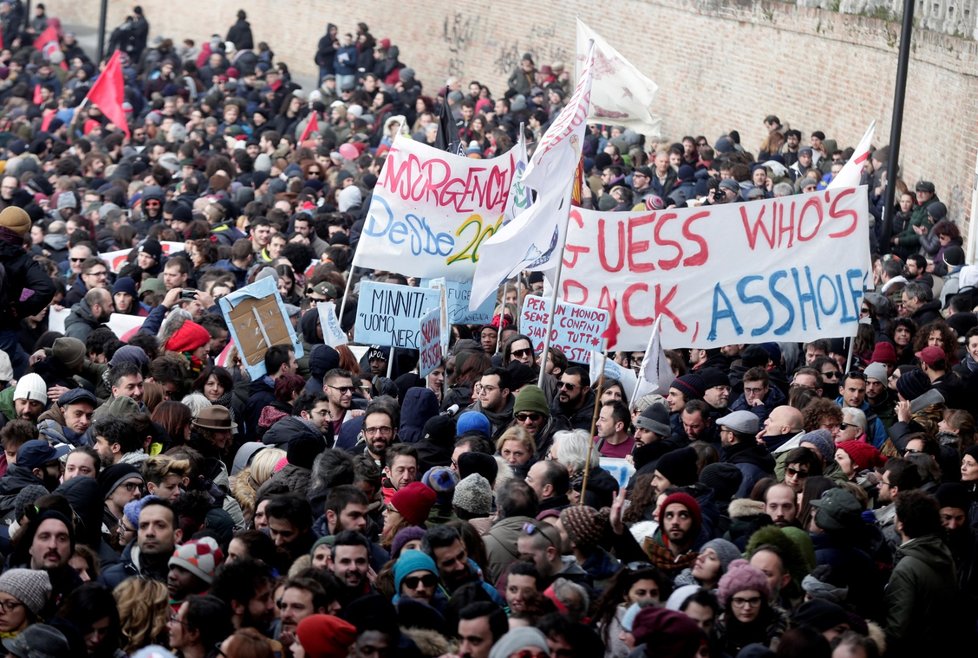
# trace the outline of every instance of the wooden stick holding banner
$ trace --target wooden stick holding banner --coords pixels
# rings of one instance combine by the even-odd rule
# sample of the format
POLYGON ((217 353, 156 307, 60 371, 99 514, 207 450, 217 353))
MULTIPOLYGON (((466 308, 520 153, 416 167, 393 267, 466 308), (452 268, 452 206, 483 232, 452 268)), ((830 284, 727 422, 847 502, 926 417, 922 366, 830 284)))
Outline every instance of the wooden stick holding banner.
POLYGON ((341 327, 344 314, 354 272, 356 268, 356 262, 359 251, 358 249, 354 254, 353 258, 351 262, 350 270, 346 278, 346 283, 344 289, 343 297, 341 301, 340 310, 338 317, 341 327))
POLYGON ((505 303, 509 282, 508 280, 504 282, 503 289, 502 301, 500 305, 499 320, 497 326, 497 340, 494 354, 498 354, 500 350, 501 340, 504 325, 505 303))
MULTIPOLYGON (((599 413, 600 405, 600 393, 603 386, 604 378, 604 368, 602 367, 598 382, 597 391, 592 416, 590 431, 588 437, 589 443, 586 458, 580 498, 578 503, 581 507, 585 505, 585 497, 589 474, 591 467, 591 457, 594 450, 595 449, 593 439, 595 435, 596 421, 599 413)), ((605 359, 607 358, 606 340, 603 340, 602 348, 602 353, 605 359)))

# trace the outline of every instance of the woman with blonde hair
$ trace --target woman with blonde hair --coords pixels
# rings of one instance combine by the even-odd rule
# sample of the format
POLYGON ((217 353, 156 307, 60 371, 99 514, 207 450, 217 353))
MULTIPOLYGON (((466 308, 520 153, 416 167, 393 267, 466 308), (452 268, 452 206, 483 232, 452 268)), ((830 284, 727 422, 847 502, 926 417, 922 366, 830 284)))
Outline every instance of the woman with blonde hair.
POLYGON ((250 464, 231 479, 231 493, 238 502, 249 525, 254 515, 258 488, 274 474, 276 465, 286 457, 286 452, 278 448, 267 447, 260 450, 253 458, 250 464))
POLYGON ((166 585, 158 581, 139 578, 128 578, 119 584, 112 592, 117 604, 121 624, 121 630, 124 640, 123 652, 130 654, 150 644, 162 644, 166 643, 167 624, 170 612, 168 592, 166 585))
POLYGON ((534 438, 522 426, 514 425, 505 430, 496 443, 497 452, 513 471, 515 476, 525 478, 530 466, 536 450, 534 438))

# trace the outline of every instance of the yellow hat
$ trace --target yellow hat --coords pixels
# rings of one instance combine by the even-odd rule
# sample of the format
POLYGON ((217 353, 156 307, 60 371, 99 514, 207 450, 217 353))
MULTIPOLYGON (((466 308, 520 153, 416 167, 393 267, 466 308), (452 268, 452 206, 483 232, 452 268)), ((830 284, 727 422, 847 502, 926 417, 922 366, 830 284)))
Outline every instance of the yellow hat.
POLYGON ((25 234, 31 229, 32 223, 28 214, 21 208, 13 206, 9 206, 0 213, 0 225, 9 229, 21 235, 25 234))

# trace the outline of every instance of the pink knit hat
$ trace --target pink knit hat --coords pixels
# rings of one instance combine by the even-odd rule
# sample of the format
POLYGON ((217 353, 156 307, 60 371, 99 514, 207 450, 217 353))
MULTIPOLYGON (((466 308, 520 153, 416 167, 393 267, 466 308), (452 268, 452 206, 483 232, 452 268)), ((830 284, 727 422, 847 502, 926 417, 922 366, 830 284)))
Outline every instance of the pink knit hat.
POLYGON ((767 578, 764 573, 749 564, 748 560, 738 559, 730 563, 727 571, 720 579, 718 586, 718 597, 723 607, 729 607, 730 599, 739 592, 749 590, 756 590, 766 600, 769 596, 769 590, 767 578))

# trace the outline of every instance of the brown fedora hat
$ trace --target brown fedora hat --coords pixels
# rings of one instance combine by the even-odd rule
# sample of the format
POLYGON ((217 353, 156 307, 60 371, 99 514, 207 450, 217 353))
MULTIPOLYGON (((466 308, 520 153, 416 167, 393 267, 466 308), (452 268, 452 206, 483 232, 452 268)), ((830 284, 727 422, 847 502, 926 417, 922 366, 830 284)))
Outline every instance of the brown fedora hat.
POLYGON ((238 425, 232 421, 230 410, 221 405, 213 405, 200 410, 192 422, 194 426, 205 429, 223 430, 236 431, 238 425))

